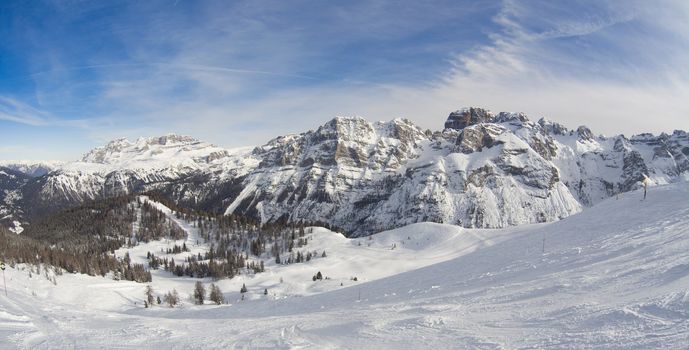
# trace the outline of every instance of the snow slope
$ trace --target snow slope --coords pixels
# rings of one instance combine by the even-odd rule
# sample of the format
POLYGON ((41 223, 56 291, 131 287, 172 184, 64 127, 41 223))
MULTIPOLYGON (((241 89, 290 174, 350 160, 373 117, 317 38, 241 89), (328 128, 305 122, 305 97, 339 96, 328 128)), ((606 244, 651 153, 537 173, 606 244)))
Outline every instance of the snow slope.
POLYGON ((156 271, 152 285, 160 295, 172 286, 179 291, 184 302, 180 308, 155 307, 147 309, 142 308, 143 284, 77 275, 58 276, 56 286, 36 272, 30 279, 26 270, 9 268, 6 272, 9 297, 0 296, 0 348, 134 348, 144 346, 154 349, 263 348, 363 349, 436 348, 524 349, 529 348, 686 349, 689 336, 689 186, 683 183, 652 187, 647 201, 638 190, 604 201, 587 210, 557 222, 491 230, 476 230, 436 224, 418 224, 378 234, 370 238, 348 239, 323 229, 315 229, 308 248, 327 250, 327 257, 288 266, 267 265, 267 272, 218 282, 230 304, 194 306, 188 300, 195 278, 171 279, 156 271), (332 279, 314 282, 309 279, 318 270, 332 279), (241 301, 238 291, 243 282, 249 289, 248 297, 241 301), (261 294, 268 287, 269 296, 261 294), (357 275, 359 282, 349 280, 357 275))

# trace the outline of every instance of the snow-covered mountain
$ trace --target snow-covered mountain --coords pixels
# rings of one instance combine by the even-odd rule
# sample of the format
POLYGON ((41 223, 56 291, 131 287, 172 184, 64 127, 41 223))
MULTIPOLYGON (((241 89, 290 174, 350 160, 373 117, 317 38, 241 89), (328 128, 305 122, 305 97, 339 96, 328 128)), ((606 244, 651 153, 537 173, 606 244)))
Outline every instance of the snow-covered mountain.
POLYGON ((183 205, 211 211, 249 215, 264 221, 316 221, 340 228, 353 235, 368 234, 416 222, 429 221, 455 224, 466 227, 492 228, 556 220, 566 217, 615 194, 637 188, 646 173, 657 185, 689 179, 689 133, 676 130, 673 134, 603 137, 582 126, 574 130, 544 119, 533 121, 521 113, 492 113, 480 108, 465 108, 449 114, 443 131, 424 130, 404 119, 373 123, 358 117, 337 117, 313 131, 279 137, 253 149, 228 150, 184 136, 170 135, 131 141, 120 139, 90 151, 79 161, 65 164, 46 175, 31 179, 19 186, 24 219, 84 201, 126 193, 157 190, 183 205))
POLYGON ((24 174, 31 177, 37 177, 42 176, 58 168, 65 163, 64 162, 58 161, 4 161, 0 160, 0 167, 7 168, 24 174))
POLYGON ((140 138, 133 142, 124 138, 111 141, 107 145, 93 149, 83 156, 80 161, 68 164, 62 169, 79 170, 90 170, 91 172, 104 173, 126 169, 134 170, 139 169, 152 169, 157 170, 174 168, 184 170, 195 170, 223 159, 229 157, 228 151, 214 145, 200 141, 188 136, 170 134, 160 137, 140 138))
POLYGON ((415 222, 427 221, 451 223, 469 227, 497 227, 542 221, 550 221, 567 216, 580 210, 580 205, 558 178, 558 171, 505 126, 500 124, 478 124, 463 130, 447 129, 443 132, 427 133, 405 120, 395 120, 385 123, 371 123, 359 118, 336 118, 315 131, 287 138, 276 139, 254 151, 255 156, 263 158, 262 164, 243 181, 243 190, 228 208, 227 212, 239 212, 259 217, 265 221, 284 219, 291 221, 306 218, 342 227, 346 232, 369 233, 415 222), (472 140, 474 131, 490 133, 492 139, 472 140), (490 142, 485 144, 471 144, 475 141, 490 142))
POLYGON ((384 123, 372 123, 360 118, 336 118, 314 131, 278 138, 254 150, 253 155, 263 161, 242 180, 242 190, 226 209, 227 214, 239 212, 260 218, 264 221, 309 219, 328 223, 355 234, 365 234, 416 222, 431 221, 456 224, 467 227, 498 227, 555 220, 568 216, 617 193, 636 189, 645 173, 658 184, 689 179, 687 158, 689 142, 687 132, 677 131, 671 135, 604 138, 595 136, 586 126, 571 132, 561 125, 542 119, 535 123, 520 113, 500 113, 495 115, 481 108, 466 108, 450 114, 441 133, 424 131, 406 120, 399 119, 384 123))
POLYGON ((216 179, 241 175, 242 169, 251 169, 257 162, 245 156, 251 149, 239 149, 231 151, 185 136, 170 134, 161 137, 141 138, 133 142, 125 139, 114 140, 104 146, 96 148, 84 155, 81 160, 64 164, 59 169, 44 176, 33 179, 23 188, 23 199, 28 218, 87 201, 135 192, 177 190, 176 199, 190 199, 189 205, 197 205, 196 198, 209 197, 214 190, 216 184, 209 179, 210 175, 221 174, 216 179))

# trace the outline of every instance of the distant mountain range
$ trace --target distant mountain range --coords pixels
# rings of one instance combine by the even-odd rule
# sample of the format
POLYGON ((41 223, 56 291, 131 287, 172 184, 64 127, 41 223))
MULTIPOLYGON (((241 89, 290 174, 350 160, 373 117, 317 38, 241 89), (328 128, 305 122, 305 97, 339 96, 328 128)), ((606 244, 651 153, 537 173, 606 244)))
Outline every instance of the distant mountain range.
POLYGON ((602 137, 583 126, 573 130, 544 119, 532 121, 522 113, 492 113, 482 108, 465 108, 449 114, 442 131, 423 130, 405 118, 373 123, 361 118, 335 118, 313 131, 278 137, 259 147, 228 150, 186 136, 170 135, 135 140, 119 139, 92 150, 77 162, 0 162, 0 221, 11 226, 16 221, 26 224, 43 215, 88 201, 134 192, 157 191, 183 206, 217 212, 247 215, 265 222, 284 221, 290 222, 315 221, 330 224, 356 237, 421 221, 450 223, 466 227, 491 228, 557 220, 571 215, 608 197, 637 188, 645 174, 657 184, 689 180, 689 133, 677 130, 670 134, 602 137))

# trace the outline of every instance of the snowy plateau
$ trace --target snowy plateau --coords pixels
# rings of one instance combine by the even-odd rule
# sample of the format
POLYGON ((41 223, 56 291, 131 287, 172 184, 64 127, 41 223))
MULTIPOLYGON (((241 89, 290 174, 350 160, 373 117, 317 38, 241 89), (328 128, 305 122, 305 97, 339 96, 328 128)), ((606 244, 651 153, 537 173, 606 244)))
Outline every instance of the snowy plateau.
MULTIPOLYGON (((522 113, 493 113, 480 108, 465 108, 449 114, 442 131, 423 130, 406 119, 374 123, 358 117, 333 119, 313 131, 278 137, 261 146, 229 150, 186 136, 170 135, 135 140, 119 139, 94 149, 75 162, 0 162, 0 222, 4 244, 50 238, 31 235, 55 226, 70 227, 73 213, 113 227, 127 227, 124 237, 103 235, 118 245, 106 254, 150 271, 150 282, 133 282, 117 272, 78 274, 47 265, 7 261, 0 301, 0 349, 431 349, 689 349, 689 133, 679 130, 662 135, 598 136, 584 126, 572 130, 544 118, 534 122, 522 113), (227 238, 236 236, 243 265, 229 278, 193 277, 152 265, 151 253, 187 265, 212 262, 214 251, 226 236, 208 234, 208 224, 221 226, 218 217, 261 224, 227 238), (270 250, 279 244, 246 240, 279 226, 292 229, 301 225, 297 247, 277 260, 270 250), (213 284, 221 289, 221 303, 195 301, 194 291, 198 281, 208 289, 213 284), (175 289, 180 301, 172 307, 162 303, 143 303, 149 286, 155 299, 175 289), (144 224, 153 222, 177 235, 143 239, 144 224), (103 214, 102 208, 120 208, 127 225, 103 214), (308 252, 308 259, 291 262, 296 250, 308 252), (180 208, 206 213, 188 217, 180 208)), ((31 251, 26 261, 47 253, 31 251)), ((91 222, 74 226, 86 232, 91 222)))

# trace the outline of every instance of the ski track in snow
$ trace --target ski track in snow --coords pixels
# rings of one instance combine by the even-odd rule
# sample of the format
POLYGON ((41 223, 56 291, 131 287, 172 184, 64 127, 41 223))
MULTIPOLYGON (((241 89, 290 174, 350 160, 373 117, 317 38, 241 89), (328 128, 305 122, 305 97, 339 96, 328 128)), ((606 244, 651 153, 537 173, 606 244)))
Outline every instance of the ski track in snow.
MULTIPOLYGON (((491 230, 471 230, 440 224, 418 224, 378 234, 371 238, 348 239, 323 229, 314 230, 308 249, 326 249, 328 257, 284 267, 267 261, 267 272, 218 282, 230 304, 194 306, 187 298, 197 278, 171 278, 165 271, 153 271, 153 287, 159 295, 175 287, 180 293, 183 303, 179 308, 155 307, 144 310, 142 303, 144 284, 78 275, 60 276, 56 287, 38 273, 29 279, 26 266, 6 269, 9 297, 0 294, 0 349, 22 348, 53 349, 77 348, 224 349, 370 349, 458 348, 479 349, 652 349, 687 349, 689 340, 689 185, 678 184, 654 187, 646 201, 639 201, 642 192, 632 192, 617 200, 613 198, 559 222, 491 230), (332 279, 314 283, 309 279, 317 269, 332 279), (239 287, 244 282, 250 290, 245 301, 239 300, 239 287), (349 276, 359 276, 360 282, 349 281, 349 276), (268 298, 262 295, 263 287, 270 290, 268 298)), ((195 245, 191 253, 205 247, 193 226, 173 217, 168 209, 156 204, 190 234, 186 241, 195 245)), ((146 249, 159 249, 175 242, 156 241, 130 249, 132 260, 145 258, 146 249)))

